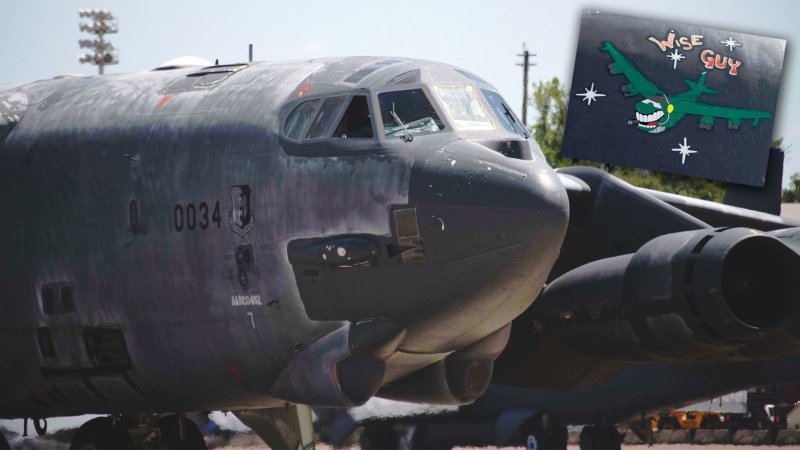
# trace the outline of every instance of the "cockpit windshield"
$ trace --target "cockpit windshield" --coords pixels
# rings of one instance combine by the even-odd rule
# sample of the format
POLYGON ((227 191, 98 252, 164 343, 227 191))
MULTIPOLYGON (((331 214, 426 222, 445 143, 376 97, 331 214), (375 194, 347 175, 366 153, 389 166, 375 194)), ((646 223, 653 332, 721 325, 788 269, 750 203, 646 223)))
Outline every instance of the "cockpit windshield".
POLYGON ((460 130, 473 131, 491 130, 495 128, 489 118, 488 114, 481 103, 478 99, 472 86, 435 86, 435 91, 444 104, 447 111, 456 128, 460 130))
POLYGON ((421 88, 408 90, 386 92, 378 94, 385 136, 407 136, 440 131, 444 129, 444 125, 421 88))
POLYGON ((530 135, 521 122, 514 114, 510 108, 498 93, 484 89, 480 89, 486 99, 499 123, 508 131, 522 136, 528 138, 530 135))

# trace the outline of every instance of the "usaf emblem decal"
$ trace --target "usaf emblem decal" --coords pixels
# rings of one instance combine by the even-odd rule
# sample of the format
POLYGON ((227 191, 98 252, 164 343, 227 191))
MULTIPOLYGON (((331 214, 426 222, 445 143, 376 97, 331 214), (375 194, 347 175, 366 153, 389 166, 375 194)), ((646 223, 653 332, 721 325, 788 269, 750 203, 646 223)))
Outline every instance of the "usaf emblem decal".
POLYGON ((229 213, 229 223, 233 231, 243 238, 253 227, 254 223, 254 216, 251 207, 251 190, 249 185, 236 185, 231 187, 230 191, 231 203, 231 210, 229 213))

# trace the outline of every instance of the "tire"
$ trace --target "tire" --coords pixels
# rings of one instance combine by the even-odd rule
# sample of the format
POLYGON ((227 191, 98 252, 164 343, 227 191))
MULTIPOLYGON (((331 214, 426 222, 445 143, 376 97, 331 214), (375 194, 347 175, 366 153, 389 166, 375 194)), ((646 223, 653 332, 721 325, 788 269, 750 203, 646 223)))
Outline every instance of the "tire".
POLYGON ((658 425, 658 429, 667 431, 680 429, 680 426, 675 418, 670 418, 660 419, 658 425))
POLYGON ((192 421, 186 417, 180 416, 181 423, 183 427, 183 439, 181 439, 180 429, 178 419, 179 415, 168 415, 161 417, 158 421, 158 426, 161 431, 161 448, 173 450, 207 450, 207 446, 199 427, 192 421))
POLYGON ((539 448, 543 450, 566 450, 568 445, 568 431, 566 425, 552 425, 544 435, 542 441, 540 441, 539 448))
POLYGON ((48 424, 46 419, 42 419, 34 418, 36 419, 32 419, 33 425, 36 432, 38 436, 45 436, 47 432, 47 428, 48 424))
POLYGON ((700 429, 720 429, 722 425, 718 417, 714 416, 707 416, 702 419, 700 426, 700 429))
POLYGON ((10 450, 10 446, 8 442, 2 433, 0 433, 0 450, 10 450))
POLYGON ((384 422, 380 421, 365 424, 359 439, 360 448, 364 450, 394 450, 399 449, 399 437, 394 430, 391 422, 384 422))
POLYGON ((123 427, 115 425, 113 421, 110 417, 98 417, 83 424, 76 433, 70 445, 70 450, 100 450, 131 449, 136 448, 127 432, 123 427))
POLYGON ((550 420, 543 420, 543 414, 535 414, 520 425, 518 434, 521 435, 518 443, 523 446, 527 446, 527 437, 533 435, 537 444, 537 449, 544 450, 566 450, 568 443, 568 433, 566 425, 550 420))
POLYGON ((599 426, 585 426, 580 435, 579 445, 581 450, 621 450, 623 437, 614 426, 599 426))

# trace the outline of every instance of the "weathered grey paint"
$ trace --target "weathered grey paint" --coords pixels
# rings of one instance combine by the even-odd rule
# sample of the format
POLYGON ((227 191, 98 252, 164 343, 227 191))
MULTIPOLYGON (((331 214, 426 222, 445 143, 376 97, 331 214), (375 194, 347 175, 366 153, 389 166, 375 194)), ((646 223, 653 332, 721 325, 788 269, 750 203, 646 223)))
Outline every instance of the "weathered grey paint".
MULTIPOLYGON (((383 61, 374 57, 280 63, 256 63, 233 68, 182 69, 100 77, 55 79, 6 88, 0 99, 20 98, 15 107, 24 109, 16 126, 9 126, 12 109, 7 105, 0 128, 0 286, 0 325, 0 417, 42 417, 69 414, 263 408, 283 403, 274 382, 300 351, 347 324, 379 317, 403 326, 402 342, 374 344, 376 349, 392 348, 393 354, 369 353, 385 365, 385 383, 409 374, 497 331, 530 305, 554 263, 566 229, 566 193, 532 141, 503 131, 455 132, 433 95, 429 96, 447 124, 444 132, 417 136, 411 144, 381 135, 376 92, 415 87, 430 91, 431 83, 468 84, 491 88, 441 64, 406 59, 383 65, 354 84, 341 81, 366 66, 383 61), (295 144, 280 135, 284 119, 301 100, 335 94, 368 94, 376 139, 337 139, 295 144), (354 238, 380 250, 370 265, 327 268, 334 280, 329 291, 301 295, 303 267, 290 264, 289 244, 354 238), (421 243, 428 261, 415 264, 389 254, 387 245, 398 244, 392 210, 415 207, 421 243), (413 69, 421 69, 420 82, 386 88, 386 81, 413 69), (97 356, 121 337, 125 347, 106 354, 123 360, 97 364, 97 356), (191 74, 216 72, 220 81, 194 84, 191 74), (506 157, 501 151, 511 149, 529 149, 525 159, 506 157), (86 339, 98 342, 94 360, 87 350, 86 339), (238 209, 249 194, 250 217, 238 209), (54 292, 55 309, 45 298, 54 292)), ((353 336, 329 342, 355 343, 353 336)), ((313 403, 302 395, 288 400, 313 403)))

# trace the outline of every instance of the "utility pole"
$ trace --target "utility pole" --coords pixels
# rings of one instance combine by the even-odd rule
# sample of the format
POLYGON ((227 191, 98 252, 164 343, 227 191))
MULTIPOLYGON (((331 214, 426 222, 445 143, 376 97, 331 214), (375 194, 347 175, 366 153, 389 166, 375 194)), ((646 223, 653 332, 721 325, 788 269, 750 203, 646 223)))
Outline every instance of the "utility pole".
POLYGON ((523 43, 523 53, 516 55, 523 58, 523 62, 515 64, 523 67, 523 91, 522 114, 522 120, 523 124, 527 129, 527 117, 528 95, 528 75, 530 66, 536 66, 536 63, 530 61, 530 57, 536 57, 536 54, 531 54, 527 49, 525 43, 523 43))
POLYGON ((89 33, 97 36, 97 39, 83 39, 79 40, 79 44, 80 48, 90 49, 94 53, 85 53, 78 56, 81 63, 89 63, 98 66, 98 74, 103 75, 105 65, 117 64, 119 60, 115 49, 111 43, 104 40, 104 35, 117 33, 118 29, 115 17, 106 9, 91 9, 89 10, 78 10, 79 17, 91 19, 91 23, 80 23, 79 26, 80 31, 89 33))

